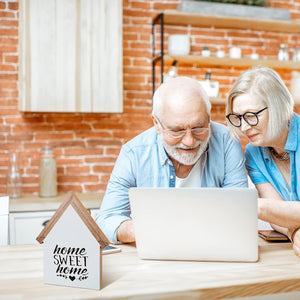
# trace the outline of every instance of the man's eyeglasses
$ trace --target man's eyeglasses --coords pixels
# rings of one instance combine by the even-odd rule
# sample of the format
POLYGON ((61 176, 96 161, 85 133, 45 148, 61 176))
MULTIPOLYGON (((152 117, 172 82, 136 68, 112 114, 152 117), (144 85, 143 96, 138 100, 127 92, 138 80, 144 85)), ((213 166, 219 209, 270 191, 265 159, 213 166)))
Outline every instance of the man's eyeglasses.
POLYGON ((193 136, 197 137, 201 137, 209 132, 209 128, 205 127, 196 127, 191 129, 181 130, 173 130, 165 128, 163 126, 156 116, 155 118, 156 120, 160 126, 163 132, 164 132, 170 137, 176 139, 182 138, 186 135, 187 131, 190 131, 193 136))
POLYGON ((242 117, 245 121, 245 122, 251 126, 255 126, 258 124, 259 120, 258 115, 268 108, 269 107, 266 107, 261 110, 257 112, 247 112, 242 115, 234 114, 233 113, 226 115, 226 117, 232 125, 236 127, 240 127, 242 123, 242 117))

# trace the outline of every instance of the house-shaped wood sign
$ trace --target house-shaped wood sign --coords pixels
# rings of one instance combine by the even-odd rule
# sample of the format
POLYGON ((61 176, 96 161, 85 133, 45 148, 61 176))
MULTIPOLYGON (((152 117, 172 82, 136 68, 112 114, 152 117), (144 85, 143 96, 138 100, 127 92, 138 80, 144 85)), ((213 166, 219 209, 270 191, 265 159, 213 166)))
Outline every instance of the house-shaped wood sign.
POLYGON ((51 284, 92 289, 101 289, 102 253, 102 249, 108 245, 109 241, 80 201, 74 193, 69 193, 66 198, 50 220, 46 225, 37 238, 38 243, 44 243, 44 283, 51 284))

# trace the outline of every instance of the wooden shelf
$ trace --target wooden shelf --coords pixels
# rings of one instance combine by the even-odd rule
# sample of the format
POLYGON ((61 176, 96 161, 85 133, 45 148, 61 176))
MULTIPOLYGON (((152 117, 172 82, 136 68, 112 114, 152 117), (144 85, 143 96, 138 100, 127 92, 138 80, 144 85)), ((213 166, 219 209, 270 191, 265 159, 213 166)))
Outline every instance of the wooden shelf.
MULTIPOLYGON (((196 64, 194 63, 201 64, 206 66, 215 67, 222 67, 226 66, 233 67, 249 67, 259 65, 263 65, 272 68, 277 69, 300 70, 300 62, 288 61, 269 60, 265 59, 253 60, 248 58, 236 59, 226 58, 208 57, 204 57, 200 55, 174 56, 164 55, 164 62, 171 64, 176 59, 179 63, 196 64)), ((153 59, 157 59, 157 57, 153 59)))
MULTIPOLYGON (((295 33, 300 34, 300 21, 287 21, 250 18, 227 16, 210 15, 197 13, 189 13, 172 10, 166 10, 156 15, 153 19, 152 27, 154 40, 155 31, 154 29, 157 24, 163 23, 162 25, 188 26, 209 27, 228 29, 240 29, 287 33, 295 33)), ((265 59, 253 60, 249 58, 234 59, 228 58, 206 57, 199 55, 175 56, 163 55, 163 43, 161 43, 160 52, 163 57, 159 56, 155 56, 155 44, 154 42, 152 48, 153 58, 152 63, 153 67, 153 71, 152 75, 153 79, 153 94, 155 90, 155 70, 154 66, 163 62, 171 64, 176 59, 179 63, 194 64, 198 64, 207 67, 250 67, 258 65, 263 65, 273 69, 296 70, 300 70, 300 62, 286 61, 279 61, 275 59, 265 59)), ((164 27, 160 25, 160 32, 162 36, 164 33, 164 27)), ((162 67, 161 74, 163 71, 162 67)))
POLYGON ((195 13, 187 13, 174 10, 167 10, 163 11, 164 17, 164 25, 181 25, 185 26, 187 25, 212 27, 229 29, 247 29, 263 31, 268 31, 290 33, 300 33, 300 22, 292 21, 283 21, 263 19, 234 17, 235 16, 223 16, 211 15, 195 13))
POLYGON ((211 104, 220 105, 226 105, 227 103, 227 99, 219 97, 210 97, 210 100, 211 104))

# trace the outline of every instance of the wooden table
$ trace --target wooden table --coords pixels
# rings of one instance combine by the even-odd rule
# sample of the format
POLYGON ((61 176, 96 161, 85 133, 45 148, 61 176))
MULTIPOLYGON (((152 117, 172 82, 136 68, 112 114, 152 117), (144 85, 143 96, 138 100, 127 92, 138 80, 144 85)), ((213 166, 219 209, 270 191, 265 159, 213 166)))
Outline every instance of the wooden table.
MULTIPOLYGON (((103 256, 103 289, 99 291, 49 285, 43 284, 43 256, 42 245, 16 245, 0 247, 0 299, 134 299, 158 299, 207 299, 230 299, 238 297, 254 296, 253 299, 264 299, 263 295, 280 293, 284 296, 293 296, 288 299, 300 299, 300 259, 295 256, 290 243, 267 243, 259 238, 260 258, 257 263, 196 262, 182 261, 160 261, 140 260, 137 255, 135 245, 122 245, 122 252, 103 256)), ((271 299, 268 295, 266 299, 271 299)))

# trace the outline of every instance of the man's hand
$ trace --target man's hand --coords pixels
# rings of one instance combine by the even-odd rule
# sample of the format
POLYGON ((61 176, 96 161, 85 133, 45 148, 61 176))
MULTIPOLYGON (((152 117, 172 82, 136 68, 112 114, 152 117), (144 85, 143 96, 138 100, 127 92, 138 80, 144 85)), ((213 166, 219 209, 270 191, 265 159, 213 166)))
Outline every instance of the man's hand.
POLYGON ((132 220, 128 220, 123 222, 122 222, 118 228, 117 233, 117 240, 123 243, 128 243, 135 242, 135 236, 133 222, 132 220))

